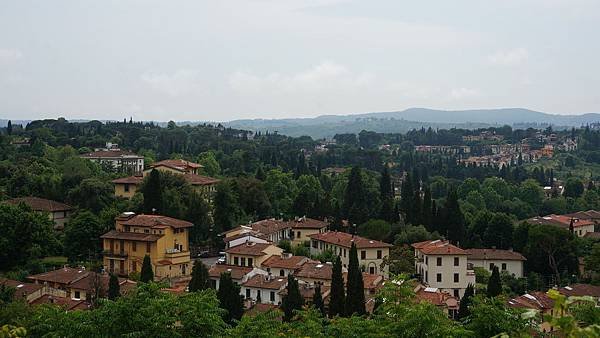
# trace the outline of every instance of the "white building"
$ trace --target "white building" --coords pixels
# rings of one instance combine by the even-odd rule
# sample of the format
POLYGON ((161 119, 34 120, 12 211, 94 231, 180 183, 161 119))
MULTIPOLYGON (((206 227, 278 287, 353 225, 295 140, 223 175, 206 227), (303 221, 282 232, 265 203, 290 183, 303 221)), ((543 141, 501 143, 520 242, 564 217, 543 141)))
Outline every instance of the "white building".
POLYGON ((511 275, 517 278, 520 278, 524 276, 524 262, 527 259, 521 254, 511 250, 489 249, 467 249, 468 257, 468 263, 471 263, 473 267, 481 267, 491 272, 494 266, 497 266, 500 272, 507 272, 511 275))
POLYGON ((458 298, 462 297, 468 285, 471 284, 475 285, 475 274, 467 260, 468 254, 465 250, 459 248, 451 244, 447 241, 437 240, 427 241, 411 244, 415 250, 415 265, 416 273, 420 276, 421 282, 428 286, 445 291, 458 298))
POLYGON ((281 297, 280 292, 287 287, 287 277, 281 277, 270 275, 271 274, 265 275, 256 274, 245 281, 241 286, 241 293, 247 299, 251 299, 256 302, 266 304, 272 304, 276 305, 281 303, 281 297))
POLYGON ((141 174, 144 169, 144 157, 131 152, 113 148, 108 148, 106 149, 102 149, 89 153, 81 155, 81 157, 98 163, 101 165, 109 167, 116 171, 132 174, 141 174))

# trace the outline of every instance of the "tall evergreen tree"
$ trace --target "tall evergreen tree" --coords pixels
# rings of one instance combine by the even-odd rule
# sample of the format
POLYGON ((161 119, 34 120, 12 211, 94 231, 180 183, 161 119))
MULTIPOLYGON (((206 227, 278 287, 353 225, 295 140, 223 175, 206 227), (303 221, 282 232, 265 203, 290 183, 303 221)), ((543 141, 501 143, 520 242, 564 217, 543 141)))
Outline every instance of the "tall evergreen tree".
POLYGON ((406 224, 412 224, 414 218, 413 215, 413 207, 414 193, 413 184, 411 176, 407 173, 402 183, 400 197, 400 204, 399 209, 404 215, 404 220, 406 224))
POLYGON ((501 294, 502 292, 502 287, 500 275, 498 267, 494 265, 491 276, 490 277, 488 281, 487 290, 487 295, 490 297, 495 297, 501 294))
POLYGON ((261 181, 264 181, 266 179, 266 175, 264 171, 262 166, 258 166, 255 176, 255 178, 261 181))
POLYGON ((12 135, 12 133, 13 129, 11 120, 9 120, 7 124, 7 133, 8 135, 12 135))
POLYGON ((243 304, 243 299, 240 293, 240 286, 233 282, 230 272, 225 272, 220 275, 219 286, 217 293, 217 297, 221 308, 227 311, 224 318, 228 323, 232 323, 235 320, 240 320, 243 314, 244 309, 243 304))
POLYGON ((349 316, 355 314, 362 315, 366 312, 365 308, 364 285, 362 276, 362 272, 359 265, 356 245, 353 242, 349 253, 349 261, 347 279, 347 287, 345 309, 345 314, 349 316))
POLYGON ((324 316, 326 315, 324 306, 324 302, 322 297, 320 285, 316 284, 312 301, 312 303, 315 309, 319 310, 322 315, 324 316))
POLYGON ((444 209, 443 218, 444 228, 442 234, 446 235, 449 240, 456 244, 464 243, 465 235, 465 220, 458 201, 458 195, 456 189, 452 188, 449 192, 444 209))
POLYGON ((108 291, 108 295, 107 295, 110 300, 114 300, 120 296, 120 286, 118 278, 115 274, 111 274, 109 280, 108 291))
POLYGON ((387 164, 386 164, 381 174, 380 183, 380 192, 381 198, 382 200, 388 197, 392 197, 391 184, 391 179, 389 171, 387 164))
POLYGON ((337 256, 334 262, 332 269, 332 280, 331 285, 329 307, 328 311, 330 317, 334 317, 340 315, 344 315, 345 299, 344 285, 342 271, 342 265, 341 260, 339 256, 337 256))
POLYGON ((472 304, 472 298, 474 295, 474 288, 472 284, 469 284, 467 287, 463 296, 460 300, 460 303, 458 315, 458 319, 463 319, 470 315, 470 311, 468 307, 472 304))
POLYGON ((162 192, 161 175, 159 171, 154 168, 150 173, 146 181, 142 191, 144 197, 143 206, 143 211, 148 214, 161 213, 163 205, 162 196, 162 192))
POLYGON ((361 224, 365 222, 369 219, 369 210, 367 205, 366 192, 362 178, 362 170, 356 166, 352 168, 348 181, 344 197, 343 212, 351 224, 361 224))
POLYGON ((414 193, 412 205, 412 224, 419 225, 419 224, 423 224, 422 217, 422 203, 421 194, 419 190, 415 190, 414 193))
POLYGON ((141 267, 140 281, 146 283, 150 282, 154 280, 154 273, 152 267, 151 260, 149 255, 145 255, 143 260, 142 269, 141 267))
POLYGON ((281 306, 284 312, 284 321, 290 321, 294 315, 294 311, 301 310, 304 304, 304 300, 299 290, 298 282, 292 274, 288 274, 287 293, 283 298, 281 306))
POLYGON ((236 224, 239 207, 236 197, 229 183, 227 182, 220 182, 217 186, 213 202, 214 206, 213 220, 216 229, 215 234, 231 229, 236 224))
POLYGON ((192 292, 204 290, 210 288, 210 279, 208 270, 206 266, 201 260, 196 260, 193 267, 192 272, 192 277, 188 285, 189 292, 192 292))
POLYGON ((426 187, 424 191, 423 201, 422 204, 421 218, 422 224, 429 230, 427 231, 432 231, 431 227, 432 219, 432 199, 431 192, 429 188, 430 187, 426 187))

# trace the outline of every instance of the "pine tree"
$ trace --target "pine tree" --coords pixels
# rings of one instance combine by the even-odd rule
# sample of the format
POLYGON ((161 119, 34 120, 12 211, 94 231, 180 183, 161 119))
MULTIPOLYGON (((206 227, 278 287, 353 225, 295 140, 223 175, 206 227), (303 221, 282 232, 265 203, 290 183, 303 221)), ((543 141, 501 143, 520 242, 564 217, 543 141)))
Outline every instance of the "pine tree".
POLYGON ((11 120, 9 120, 7 124, 7 133, 8 135, 12 135, 12 133, 13 129, 11 120))
POLYGON ((257 169, 255 176, 255 178, 261 181, 264 181, 266 179, 266 175, 261 165, 257 169))
POLYGON ((221 308, 227 311, 224 318, 226 322, 231 323, 235 320, 240 320, 243 314, 243 299, 240 293, 240 286, 234 283, 229 272, 225 272, 220 275, 219 286, 217 293, 217 297, 221 308))
POLYGON ((499 270, 497 266, 494 265, 491 276, 490 277, 488 281, 487 290, 487 295, 490 297, 495 297, 501 294, 502 292, 502 288, 499 270))
POLYGON ((352 224, 361 224, 365 222, 369 219, 369 211, 366 199, 366 190, 362 178, 362 170, 358 167, 353 167, 350 174, 345 192, 343 208, 343 213, 352 224))
POLYGON ((287 290, 287 294, 283 298, 281 306, 284 312, 284 321, 290 321, 294 315, 294 311, 301 310, 304 304, 304 300, 299 290, 298 282, 292 274, 288 274, 287 290))
POLYGON ((188 285, 189 292, 192 292, 204 290, 210 288, 210 280, 209 273, 207 268, 202 261, 196 260, 193 267, 192 272, 192 277, 188 285))
POLYGON ((341 260, 339 256, 337 256, 332 268, 332 278, 330 294, 329 311, 329 316, 333 317, 344 314, 345 300, 344 285, 342 273, 342 265, 341 260))
POLYGON ((140 281, 146 283, 150 282, 154 280, 154 273, 152 267, 151 260, 149 255, 145 255, 144 258, 141 270, 140 279, 140 281))
POLYGON ((362 315, 366 313, 365 306, 364 286, 362 272, 359 265, 356 245, 353 242, 349 254, 349 261, 347 279, 347 284, 345 314, 349 316, 355 314, 362 315))
POLYGON ((465 318, 470 315, 470 311, 468 307, 470 306, 472 302, 472 298, 474 295, 474 288, 472 284, 469 284, 466 289, 464 295, 460 301, 460 305, 458 315, 458 319, 461 319, 465 318))
POLYGON ((162 203, 162 191, 161 176, 159 170, 153 169, 150 174, 146 181, 142 191, 144 197, 143 204, 143 211, 148 214, 160 213, 162 210, 163 201, 162 203))
POLYGON ((110 275, 110 276, 108 288, 108 297, 110 300, 114 300, 120 296, 120 286, 119 281, 117 276, 113 274, 110 275))
POLYGON ((442 234, 447 234, 447 238, 454 243, 459 245, 460 243, 464 242, 465 234, 465 220, 458 201, 458 195, 456 189, 451 189, 448 194, 447 200, 444 208, 443 219, 444 228, 442 234))
POLYGON ((313 305, 315 309, 319 310, 322 315, 325 316, 325 311, 323 297, 322 299, 321 289, 319 284, 318 283, 315 287, 314 293, 312 301, 313 305))
POLYGON ((381 198, 382 200, 389 197, 392 197, 391 184, 391 179, 389 171, 387 164, 386 164, 382 173, 381 172, 380 187, 380 192, 381 198))
POLYGON ((406 224, 412 224, 414 218, 413 215, 413 205, 412 205, 414 194, 413 186, 411 177, 408 173, 404 179, 402 183, 400 197, 400 210, 404 215, 404 220, 406 224))
POLYGON ((432 216, 432 200, 430 188, 426 187, 424 193, 423 199, 422 206, 421 220, 423 225, 430 231, 431 231, 432 216))

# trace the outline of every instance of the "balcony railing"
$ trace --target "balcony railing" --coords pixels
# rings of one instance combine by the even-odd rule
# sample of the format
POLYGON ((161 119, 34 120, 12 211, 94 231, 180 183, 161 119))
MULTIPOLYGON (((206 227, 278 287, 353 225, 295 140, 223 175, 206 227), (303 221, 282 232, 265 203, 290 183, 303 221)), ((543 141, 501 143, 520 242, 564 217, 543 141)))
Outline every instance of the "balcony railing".
POLYGON ((112 257, 125 258, 128 256, 128 253, 124 251, 118 251, 104 250, 103 253, 104 256, 112 257))
POLYGON ((189 251, 182 251, 172 248, 174 249, 166 249, 165 254, 166 257, 171 258, 182 257, 191 255, 189 251))

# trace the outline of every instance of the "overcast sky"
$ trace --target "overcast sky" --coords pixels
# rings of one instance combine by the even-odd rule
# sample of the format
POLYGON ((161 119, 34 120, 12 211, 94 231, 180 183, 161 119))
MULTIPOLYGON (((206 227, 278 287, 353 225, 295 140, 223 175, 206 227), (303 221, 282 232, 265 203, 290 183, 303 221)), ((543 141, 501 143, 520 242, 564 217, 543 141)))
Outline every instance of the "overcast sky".
POLYGON ((294 0, 188 0, 103 0, 93 1, 71 0, 0 0, 0 118, 24 119, 58 117, 93 119, 120 119, 131 116, 139 120, 207 120, 220 121, 241 118, 270 118, 401 110, 412 106, 445 109, 521 107, 555 113, 600 112, 600 0, 392 0, 386 1, 294 0))

